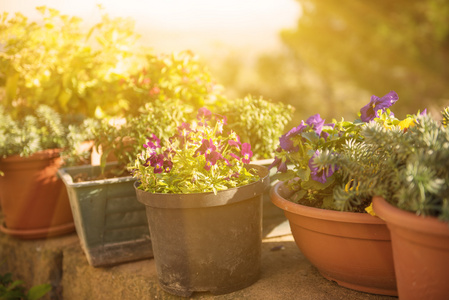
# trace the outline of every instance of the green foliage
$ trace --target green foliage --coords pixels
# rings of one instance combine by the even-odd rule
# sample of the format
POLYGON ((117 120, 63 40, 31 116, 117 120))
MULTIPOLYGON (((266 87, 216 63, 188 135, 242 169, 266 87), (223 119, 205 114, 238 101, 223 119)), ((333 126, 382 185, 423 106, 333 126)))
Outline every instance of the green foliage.
POLYGON ((157 99, 164 101, 172 99, 179 99, 183 102, 197 109, 204 106, 217 105, 220 101, 224 101, 222 94, 222 87, 214 81, 209 71, 204 65, 199 62, 199 58, 190 51, 184 51, 177 53, 155 55, 147 52, 145 64, 139 71, 122 80, 121 83, 122 91, 121 98, 133 115, 138 114, 138 109, 148 102, 153 102, 157 99))
POLYGON ((33 109, 42 104, 48 105, 61 113, 81 113, 92 117, 96 110, 100 109, 109 113, 114 113, 121 109, 121 103, 117 98, 119 86, 118 82, 123 78, 124 74, 132 65, 135 58, 132 47, 137 37, 133 30, 133 23, 129 20, 117 18, 113 19, 104 14, 101 21, 85 32, 81 28, 82 19, 60 14, 57 10, 44 7, 37 7, 42 19, 39 23, 33 22, 18 12, 11 19, 6 12, 1 16, 0 23, 0 87, 3 91, 0 99, 4 106, 15 115, 24 108, 33 109))
POLYGON ((248 94, 257 95, 262 95, 267 99, 271 99, 275 102, 281 102, 295 107, 295 119, 305 119, 319 110, 322 117, 326 119, 332 119, 336 114, 349 119, 355 114, 358 100, 369 96, 368 93, 346 83, 339 81, 335 78, 323 78, 297 55, 286 49, 284 51, 261 55, 251 67, 246 71, 244 61, 230 65, 225 61, 222 68, 217 71, 216 75, 227 88, 226 92, 237 97, 243 97, 248 94), (228 78, 226 69, 233 67, 228 71, 236 74, 228 78))
POLYGON ((319 111, 322 118, 330 120, 336 116, 352 119, 358 108, 361 100, 370 96, 371 91, 380 93, 393 87, 408 102, 398 103, 395 108, 395 113, 402 118, 408 113, 426 107, 430 109, 447 106, 449 97, 449 67, 449 36, 448 32, 449 2, 445 0, 399 1, 368 1, 297 0, 301 13, 295 27, 283 29, 280 35, 284 48, 277 52, 272 51, 259 57, 255 64, 247 64, 239 53, 224 58, 215 76, 232 92, 234 97, 242 97, 248 94, 258 95, 292 105, 295 109, 294 119, 305 119, 319 111))
POLYGON ((24 115, 17 119, 6 113, 3 107, 0 106, 0 157, 5 157, 17 154, 21 156, 28 156, 36 152, 47 149, 58 148, 63 148, 68 146, 67 131, 62 122, 60 115, 50 107, 45 105, 37 106, 36 112, 24 115))
POLYGON ((334 120, 332 124, 325 124, 319 115, 314 115, 305 121, 301 121, 300 125, 294 128, 280 138, 280 145, 276 152, 276 158, 272 165, 277 167, 278 171, 272 178, 287 182, 288 186, 294 191, 291 198, 292 201, 297 202, 311 206, 329 209, 336 209, 330 199, 336 186, 342 183, 344 179, 340 176, 337 169, 328 161, 334 156, 338 156, 347 141, 351 139, 362 140, 363 138, 359 133, 362 123, 353 122, 349 122, 342 120, 338 122, 334 120))
POLYGON ((155 134, 165 140, 174 135, 179 125, 190 119, 193 108, 179 100, 168 100, 164 101, 156 99, 154 102, 150 102, 139 109, 140 114, 136 116, 129 115, 127 118, 119 119, 106 119, 100 120, 88 119, 78 128, 74 127, 73 135, 82 134, 77 139, 78 141, 89 140, 94 140, 94 147, 102 151, 101 164, 104 169, 108 155, 113 154, 122 170, 126 172, 126 166, 133 162, 137 154, 141 152, 142 145, 146 143, 148 137, 155 134))
POLYGON ((446 126, 426 115, 427 116, 415 116, 416 122, 410 127, 405 130, 398 126, 386 127, 380 123, 373 122, 368 124, 362 129, 361 133, 365 138, 363 142, 349 142, 338 157, 329 157, 329 164, 338 165, 344 178, 351 183, 355 188, 349 190, 342 185, 336 189, 334 196, 341 207, 350 207, 356 204, 356 199, 362 196, 371 197, 378 194, 400 208, 424 216, 435 216, 445 221, 449 221, 448 201, 449 189, 449 130, 446 126))
MULTIPOLYGON (((409 115, 403 120, 398 120, 388 108, 400 98, 393 90, 381 97, 372 96, 369 103, 360 109, 357 120, 351 122, 343 120, 337 122, 335 118, 331 124, 326 124, 319 114, 314 115, 304 121, 284 135, 279 138, 280 146, 276 152, 276 158, 271 167, 277 166, 278 172, 272 178, 285 181, 294 192, 290 200, 310 206, 354 212, 363 212, 370 204, 378 178, 376 174, 385 171, 378 162, 387 158, 374 155, 375 151, 365 151, 365 141, 372 133, 364 128, 368 126, 375 126, 400 130, 405 130, 414 124, 417 115, 409 115), (358 171, 357 176, 353 175, 354 170, 358 171), (359 179, 363 175, 364 180, 359 179)), ((377 147, 389 148, 389 138, 378 142, 377 147)))
POLYGON ((140 189, 154 193, 175 193, 179 194, 192 193, 216 192, 223 190, 251 183, 260 179, 253 169, 248 168, 244 165, 249 163, 252 155, 250 144, 240 142, 239 138, 235 132, 227 130, 225 124, 225 119, 218 115, 213 115, 207 109, 201 108, 197 116, 198 122, 184 123, 178 127, 177 133, 168 140, 162 141, 155 135, 150 136, 143 151, 138 154, 134 164, 130 169, 133 174, 140 182, 140 189))
POLYGON ((12 273, 7 273, 0 276, 0 299, 5 300, 37 300, 41 298, 51 290, 52 288, 50 284, 44 284, 38 285, 31 287, 27 292, 24 286, 24 282, 20 280, 12 281, 12 273))
POLYGON ((249 143, 254 146, 252 150, 257 158, 272 158, 273 153, 277 146, 279 136, 284 133, 286 125, 292 120, 293 108, 289 105, 285 105, 281 103, 275 103, 265 100, 261 97, 257 99, 250 95, 242 99, 238 99, 234 101, 226 101, 224 107, 218 110, 221 114, 226 116, 228 125, 231 129, 238 133, 242 142, 249 143))

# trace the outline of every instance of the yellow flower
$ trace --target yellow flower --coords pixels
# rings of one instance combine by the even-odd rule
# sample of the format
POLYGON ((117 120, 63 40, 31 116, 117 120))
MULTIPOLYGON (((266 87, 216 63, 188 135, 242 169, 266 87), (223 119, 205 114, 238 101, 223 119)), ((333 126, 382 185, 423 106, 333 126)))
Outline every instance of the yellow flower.
POLYGON ((407 118, 403 120, 398 123, 398 125, 402 130, 415 126, 415 119, 411 118, 407 118))
POLYGON ((357 183, 357 186, 354 187, 354 183, 353 185, 354 179, 351 179, 345 186, 345 190, 346 192, 353 191, 354 191, 355 188, 356 194, 357 194, 360 184, 360 182, 357 183))
POLYGON ((372 203, 367 207, 366 206, 365 211, 369 214, 373 216, 377 216, 376 215, 372 207, 372 203))
POLYGON ((390 130, 392 129, 394 125, 385 123, 383 124, 385 129, 390 130))

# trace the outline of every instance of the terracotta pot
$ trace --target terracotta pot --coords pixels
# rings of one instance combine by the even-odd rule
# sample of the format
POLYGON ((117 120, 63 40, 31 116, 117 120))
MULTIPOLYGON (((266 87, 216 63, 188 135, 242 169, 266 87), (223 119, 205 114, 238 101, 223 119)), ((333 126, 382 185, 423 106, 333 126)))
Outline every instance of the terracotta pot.
POLYGON ((145 205, 149 226, 159 284, 165 291, 177 295, 187 297, 196 291, 202 292, 209 291, 213 294, 226 294, 246 287, 257 281, 260 275, 262 231, 262 199, 264 190, 269 186, 268 168, 260 166, 252 166, 259 171, 260 180, 250 184, 213 193, 175 194, 158 194, 146 192, 137 188, 139 182, 135 183, 137 199, 145 205))
POLYGON ((380 197, 374 197, 373 202, 373 208, 375 212, 380 218, 384 219, 391 233, 394 261, 397 278, 398 291, 400 299, 448 299, 449 291, 448 279, 449 277, 449 224, 432 217, 421 217, 393 206, 380 197))
POLYGON ((0 169, 6 174, 0 177, 0 197, 5 224, 1 226, 0 230, 8 234, 25 239, 50 237, 75 231, 69 200, 64 184, 57 176, 57 170, 61 165, 60 150, 53 149, 38 152, 28 157, 12 156, 0 160, 0 169))
MULTIPOLYGON (((96 166, 101 165, 101 161, 103 154, 103 150, 101 145, 97 147, 94 144, 94 142, 92 142, 91 155, 91 159, 90 163, 92 166, 96 166)), ((117 147, 121 141, 123 143, 123 147, 122 151, 125 152, 129 152, 133 150, 132 146, 136 143, 135 139, 128 137, 121 138, 117 137, 115 140, 116 145, 114 146, 117 147)), ((117 157, 115 156, 114 151, 111 151, 111 153, 110 151, 105 159, 105 162, 115 162, 117 161, 117 157)))
POLYGON ((339 285, 356 290, 370 293, 388 295, 397 295, 396 283, 390 237, 386 224, 380 219, 367 214, 335 211, 316 208, 300 205, 287 200, 292 193, 282 182, 278 182, 269 192, 273 203, 283 210, 289 222, 293 236, 297 245, 305 257, 317 268, 321 275, 330 280, 336 281, 339 285))

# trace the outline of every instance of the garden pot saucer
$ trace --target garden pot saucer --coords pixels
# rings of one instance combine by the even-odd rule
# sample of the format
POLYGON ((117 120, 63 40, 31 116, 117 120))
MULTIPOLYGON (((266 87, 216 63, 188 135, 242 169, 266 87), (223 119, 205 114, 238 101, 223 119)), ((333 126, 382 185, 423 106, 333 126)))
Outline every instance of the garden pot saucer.
POLYGON ((59 225, 43 228, 31 229, 8 229, 4 223, 0 223, 0 231, 11 236, 22 239, 39 239, 44 238, 53 237, 74 232, 75 228, 74 222, 69 222, 71 223, 67 223, 59 225))

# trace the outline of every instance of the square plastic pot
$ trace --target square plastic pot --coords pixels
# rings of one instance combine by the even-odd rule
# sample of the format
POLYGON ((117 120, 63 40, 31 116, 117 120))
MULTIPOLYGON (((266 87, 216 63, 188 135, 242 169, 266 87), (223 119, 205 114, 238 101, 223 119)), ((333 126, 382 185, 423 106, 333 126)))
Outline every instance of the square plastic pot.
MULTIPOLYGON (((145 206, 137 201, 136 194, 133 185, 135 179, 130 176, 125 177, 81 182, 74 182, 74 177, 81 173, 86 173, 90 176, 100 174, 101 170, 99 166, 87 166, 61 168, 58 172, 67 189, 76 229, 83 250, 87 257, 89 264, 95 267, 114 265, 131 261, 145 259, 153 257, 153 253, 146 215, 145 206)), ((105 168, 111 168, 116 164, 111 162, 105 168)))

